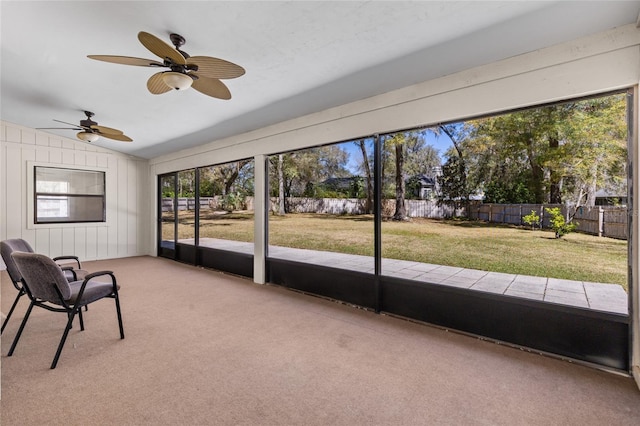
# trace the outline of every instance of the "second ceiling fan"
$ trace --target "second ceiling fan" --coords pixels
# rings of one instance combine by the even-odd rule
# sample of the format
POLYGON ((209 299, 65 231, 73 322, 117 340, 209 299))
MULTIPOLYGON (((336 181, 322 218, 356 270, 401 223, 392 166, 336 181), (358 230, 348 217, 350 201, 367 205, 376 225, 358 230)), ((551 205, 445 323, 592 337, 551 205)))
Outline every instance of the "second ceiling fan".
POLYGON ((86 119, 80 121, 78 125, 54 119, 54 121, 72 126, 67 128, 36 128, 39 130, 73 130, 80 131, 77 135, 78 139, 91 143, 99 139, 100 136, 110 139, 125 142, 132 142, 131 138, 125 135, 122 131, 117 129, 99 125, 97 122, 92 120, 94 113, 89 111, 84 111, 86 119))
POLYGON ((145 32, 138 32, 138 40, 150 51, 161 58, 162 62, 154 60, 124 56, 102 55, 87 55, 92 59, 119 64, 169 69, 152 75, 147 82, 147 88, 153 94, 161 94, 173 90, 184 90, 190 87, 206 95, 221 99, 231 99, 231 94, 227 86, 219 80, 241 77, 245 72, 244 68, 225 60, 207 56, 190 56, 179 48, 185 44, 185 39, 177 34, 171 34, 170 38, 175 48, 153 35, 145 32))

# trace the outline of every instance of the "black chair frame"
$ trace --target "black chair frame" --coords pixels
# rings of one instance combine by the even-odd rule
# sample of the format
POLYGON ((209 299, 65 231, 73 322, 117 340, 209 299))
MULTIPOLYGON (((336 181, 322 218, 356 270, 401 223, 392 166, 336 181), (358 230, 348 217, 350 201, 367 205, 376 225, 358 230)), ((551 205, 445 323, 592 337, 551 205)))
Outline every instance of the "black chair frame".
POLYGON ((27 294, 25 289, 22 285, 18 285, 12 278, 12 282, 14 286, 18 291, 18 293, 7 315, 4 320, 0 329, 0 335, 3 333, 6 326, 16 307, 21 297, 27 294))
MULTIPOLYGON (((14 277, 10 276, 13 285, 17 289, 18 293, 7 315, 4 320, 0 329, 0 335, 2 334, 18 303, 22 296, 27 295, 27 293, 24 287, 24 283, 21 278, 16 281, 14 277)), ((56 263, 63 260, 71 260, 75 261, 78 270, 82 269, 80 261, 77 256, 69 255, 59 256, 52 258, 56 263)), ((75 266, 65 266, 63 264, 59 267, 66 273, 71 274, 70 281, 75 281, 78 279, 75 266)), ((89 309, 85 306, 85 311, 89 309)))
MULTIPOLYGON (((34 297, 28 288, 28 284, 23 280, 23 288, 25 293, 30 298, 31 302, 16 335, 7 356, 12 356, 29 317, 34 306, 40 307, 53 312, 63 312, 67 314, 68 320, 57 350, 50 368, 55 369, 75 317, 77 314, 79 319, 81 331, 84 331, 84 323, 81 308, 87 304, 67 304, 58 288, 53 282, 52 285, 60 300, 60 307, 52 305, 47 302, 34 297)), ((107 297, 115 299, 116 309, 119 327, 120 338, 124 339, 124 333, 117 285, 116 278, 112 271, 98 271, 87 275, 84 280, 77 296, 76 300, 81 301, 86 286, 89 281, 94 278, 106 275, 112 277, 113 293, 107 297)))

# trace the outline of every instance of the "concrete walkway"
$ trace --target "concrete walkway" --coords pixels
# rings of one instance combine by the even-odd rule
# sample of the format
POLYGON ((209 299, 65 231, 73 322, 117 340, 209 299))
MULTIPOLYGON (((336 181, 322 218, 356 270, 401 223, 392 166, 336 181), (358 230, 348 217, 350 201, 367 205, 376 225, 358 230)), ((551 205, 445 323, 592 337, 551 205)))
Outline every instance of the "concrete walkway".
MULTIPOLYGON (((524 298, 597 310, 624 314, 628 314, 628 300, 626 291, 619 284, 598 283, 485 271, 383 258, 382 263, 382 275, 397 277, 443 285, 524 298)), ((269 246, 269 257, 370 273, 374 273, 374 257, 320 251, 269 246)), ((253 254, 253 244, 235 241, 207 238, 200 241, 201 246, 245 253, 253 254)), ((183 242, 193 244, 193 240, 186 240, 183 242)))

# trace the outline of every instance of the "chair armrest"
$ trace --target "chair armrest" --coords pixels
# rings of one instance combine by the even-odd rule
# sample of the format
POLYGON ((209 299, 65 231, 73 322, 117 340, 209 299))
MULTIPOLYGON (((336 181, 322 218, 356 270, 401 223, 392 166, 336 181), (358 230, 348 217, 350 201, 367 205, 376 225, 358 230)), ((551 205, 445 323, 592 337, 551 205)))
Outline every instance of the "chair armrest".
POLYGON ((54 261, 57 262, 60 260, 73 260, 76 262, 78 269, 81 269, 81 264, 78 257, 77 256, 67 255, 65 256, 58 256, 53 258, 54 261))
POLYGON ((102 271, 97 271, 89 274, 85 277, 77 296, 78 301, 82 300, 82 297, 86 286, 91 279, 98 277, 107 275, 111 277, 112 284, 114 293, 117 294, 117 284, 115 276, 112 271, 104 270, 102 271))
POLYGON ((73 281, 76 281, 77 279, 77 275, 75 270, 73 266, 60 266, 60 269, 66 272, 71 272, 71 273, 73 276, 73 281))
POLYGON ((115 275, 114 277, 113 271, 105 270, 101 271, 98 271, 88 274, 84 279, 85 282, 90 280, 90 279, 98 277, 98 276, 109 275, 111 276, 114 281, 115 279, 115 275))

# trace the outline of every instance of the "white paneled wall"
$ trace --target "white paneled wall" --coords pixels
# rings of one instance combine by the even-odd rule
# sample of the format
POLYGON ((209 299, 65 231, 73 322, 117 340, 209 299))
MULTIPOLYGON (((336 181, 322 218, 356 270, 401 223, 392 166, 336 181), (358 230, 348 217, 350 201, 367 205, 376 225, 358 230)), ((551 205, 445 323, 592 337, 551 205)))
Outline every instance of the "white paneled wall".
POLYGON ((149 254, 149 220, 153 211, 149 204, 154 202, 148 189, 148 160, 135 158, 72 139, 65 138, 5 122, 0 122, 0 240, 11 238, 23 238, 31 244, 35 251, 52 257, 60 255, 76 255, 82 260, 92 260, 133 256, 149 254), (98 224, 33 224, 31 215, 33 199, 29 181, 34 163, 38 165, 101 170, 106 172, 106 188, 107 222, 98 224))

